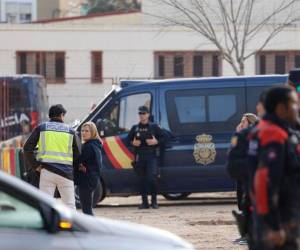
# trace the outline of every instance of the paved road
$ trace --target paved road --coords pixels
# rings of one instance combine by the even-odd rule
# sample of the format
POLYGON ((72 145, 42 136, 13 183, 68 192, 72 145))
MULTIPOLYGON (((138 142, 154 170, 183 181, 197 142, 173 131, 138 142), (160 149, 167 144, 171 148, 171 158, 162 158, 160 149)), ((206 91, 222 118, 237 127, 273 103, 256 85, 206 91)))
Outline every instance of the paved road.
POLYGON ((201 194, 193 195, 187 199, 182 201, 167 201, 161 195, 159 198, 160 209, 156 210, 151 209, 147 210, 138 210, 137 207, 140 201, 140 197, 121 198, 117 197, 111 198, 106 198, 95 210, 96 215, 121 220, 125 220, 149 225, 170 231, 193 243, 196 249, 203 249, 207 250, 218 249, 243 250, 248 249, 244 246, 233 245, 231 241, 238 237, 238 233, 230 211, 235 208, 233 193, 227 193, 221 194, 212 193, 210 194, 201 194))

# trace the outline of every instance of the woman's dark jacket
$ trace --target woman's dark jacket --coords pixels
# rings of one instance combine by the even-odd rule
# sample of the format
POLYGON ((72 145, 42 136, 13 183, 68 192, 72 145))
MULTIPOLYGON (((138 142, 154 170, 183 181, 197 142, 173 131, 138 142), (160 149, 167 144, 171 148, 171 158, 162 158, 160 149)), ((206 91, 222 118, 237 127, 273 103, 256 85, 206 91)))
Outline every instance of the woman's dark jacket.
POLYGON ((102 163, 102 159, 101 150, 102 146, 100 141, 96 139, 93 139, 86 142, 82 145, 82 151, 77 165, 74 170, 74 181, 75 185, 81 186, 84 187, 89 187, 93 188, 93 187, 97 186, 100 180, 100 171, 102 163), (86 168, 87 169, 86 173, 83 172, 78 170, 80 164, 83 164, 86 168))

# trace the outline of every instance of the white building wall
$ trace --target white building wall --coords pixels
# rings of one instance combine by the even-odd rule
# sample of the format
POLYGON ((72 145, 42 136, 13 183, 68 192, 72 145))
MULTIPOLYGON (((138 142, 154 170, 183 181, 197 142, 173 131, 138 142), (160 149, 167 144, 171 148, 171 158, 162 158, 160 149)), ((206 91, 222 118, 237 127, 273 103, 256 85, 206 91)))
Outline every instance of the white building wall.
MULTIPOLYGON (((115 25, 92 26, 43 24, 29 25, 4 25, 0 26, 0 74, 16 74, 16 51, 66 51, 65 70, 66 84, 48 84, 48 91, 50 104, 63 103, 69 111, 66 120, 70 121, 76 118, 82 118, 87 114, 92 103, 98 103, 111 88, 113 83, 120 78, 150 78, 154 76, 154 52, 170 50, 187 51, 195 50, 210 51, 216 51, 215 46, 196 34, 180 29, 174 29, 163 30, 157 27, 138 25, 129 26, 115 25), (90 82, 91 74, 91 51, 102 51, 103 71, 104 83, 94 84, 90 82)), ((267 46, 265 50, 300 50, 300 28, 293 28, 281 33, 267 46)), ((255 55, 246 62, 246 74, 255 74, 255 55)), ((224 76, 234 75, 233 69, 224 60, 222 70, 224 76)), ((257 51, 257 42, 253 41, 248 48, 249 52, 257 51)))
POLYGON ((1 50, 0 48, 0 74, 8 74, 6 75, 16 74, 16 56, 14 51, 10 50, 1 50))
POLYGON ((152 50, 144 50, 146 51, 138 50, 133 50, 129 51, 123 50, 105 50, 103 54, 103 59, 104 65, 103 67, 104 77, 110 77, 112 76, 120 78, 154 78, 154 58, 152 50))

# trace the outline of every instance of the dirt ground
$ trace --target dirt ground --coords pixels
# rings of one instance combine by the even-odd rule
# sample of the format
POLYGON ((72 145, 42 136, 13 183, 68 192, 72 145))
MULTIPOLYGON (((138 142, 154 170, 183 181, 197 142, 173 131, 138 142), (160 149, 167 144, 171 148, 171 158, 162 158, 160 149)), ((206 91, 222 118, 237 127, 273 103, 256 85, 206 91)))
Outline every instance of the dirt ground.
POLYGON ((142 210, 138 210, 137 207, 140 202, 140 197, 134 197, 124 198, 116 197, 106 198, 95 210, 96 215, 114 219, 129 221, 148 225, 167 230, 180 236, 195 245, 195 249, 202 250, 222 249, 229 250, 244 250, 248 247, 233 244, 232 241, 239 236, 231 212, 235 207, 234 198, 234 194, 230 193, 211 193, 207 194, 200 194, 192 195, 184 201, 168 201, 160 195, 158 201, 161 207, 157 210, 152 209, 142 210))

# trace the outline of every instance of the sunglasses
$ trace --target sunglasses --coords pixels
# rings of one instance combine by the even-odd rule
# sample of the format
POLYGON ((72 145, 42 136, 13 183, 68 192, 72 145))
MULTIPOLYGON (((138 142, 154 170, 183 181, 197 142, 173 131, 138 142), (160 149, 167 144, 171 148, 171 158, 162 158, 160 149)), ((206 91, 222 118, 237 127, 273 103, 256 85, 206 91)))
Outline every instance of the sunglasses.
POLYGON ((137 114, 142 115, 148 114, 145 112, 140 112, 137 114))

